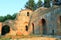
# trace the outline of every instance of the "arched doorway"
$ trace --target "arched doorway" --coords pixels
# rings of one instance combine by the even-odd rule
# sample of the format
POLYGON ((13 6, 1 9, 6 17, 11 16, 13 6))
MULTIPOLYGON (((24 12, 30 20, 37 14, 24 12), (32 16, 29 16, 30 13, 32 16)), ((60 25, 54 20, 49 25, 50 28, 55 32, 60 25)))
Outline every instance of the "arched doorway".
POLYGON ((60 25, 61 23, 61 15, 59 19, 60 19, 60 25))
POLYGON ((46 23, 45 19, 41 19, 41 22, 43 30, 43 34, 47 34, 47 30, 46 23))
POLYGON ((54 35, 54 28, 52 31, 52 35, 54 35))
POLYGON ((34 35, 34 23, 32 23, 32 29, 34 35))
POLYGON ((1 35, 5 35, 5 34, 10 32, 10 27, 8 25, 4 25, 3 27, 2 25, 1 35))

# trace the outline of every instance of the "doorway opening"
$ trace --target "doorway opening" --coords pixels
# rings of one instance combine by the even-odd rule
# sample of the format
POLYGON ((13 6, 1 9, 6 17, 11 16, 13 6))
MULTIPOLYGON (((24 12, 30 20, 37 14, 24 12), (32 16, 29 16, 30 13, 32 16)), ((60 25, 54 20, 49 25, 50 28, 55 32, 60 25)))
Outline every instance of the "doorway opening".
POLYGON ((26 31, 28 31, 28 26, 26 24, 25 28, 26 26, 26 31))
POLYGON ((10 32, 10 27, 8 25, 4 25, 3 27, 2 25, 1 35, 4 35, 10 32))
POLYGON ((43 30, 43 34, 47 34, 47 30, 46 23, 45 19, 41 19, 43 30))
POLYGON ((59 17, 60 20, 60 24, 61 22, 61 15, 60 18, 59 17))
POLYGON ((33 33, 34 35, 34 23, 32 23, 32 27, 33 33))

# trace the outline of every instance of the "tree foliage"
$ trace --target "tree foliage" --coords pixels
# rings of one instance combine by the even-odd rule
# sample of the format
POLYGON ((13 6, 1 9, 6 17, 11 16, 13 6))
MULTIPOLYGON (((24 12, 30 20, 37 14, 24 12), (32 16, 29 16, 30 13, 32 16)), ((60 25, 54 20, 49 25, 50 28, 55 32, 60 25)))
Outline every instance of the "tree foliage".
POLYGON ((17 13, 14 13, 12 16, 12 20, 14 20, 16 17, 17 13))
POLYGON ((14 15, 9 15, 9 14, 6 16, 0 16, 0 22, 4 22, 4 21, 9 19, 14 20, 16 17, 17 13, 12 14, 14 15))
POLYGON ((44 3, 45 7, 50 7, 50 0, 45 0, 45 5, 44 3))
POLYGON ((38 8, 42 6, 41 3, 42 3, 41 0, 38 0, 37 7, 38 8))
POLYGON ((5 16, 5 18, 6 20, 11 19, 12 19, 12 16, 8 14, 9 15, 5 16))
POLYGON ((0 16, 0 22, 6 21, 5 20, 3 16, 0 16))
MULTIPOLYGON (((28 0, 30 1, 26 2, 25 8, 33 10, 35 10, 43 5, 41 5, 42 1, 40 0, 37 1, 39 2, 35 3, 34 0, 28 0)), ((45 4, 44 2, 44 7, 50 7, 50 0, 44 0, 45 4)))
POLYGON ((35 4, 34 0, 30 0, 26 3, 25 8, 33 10, 37 9, 35 8, 35 4))

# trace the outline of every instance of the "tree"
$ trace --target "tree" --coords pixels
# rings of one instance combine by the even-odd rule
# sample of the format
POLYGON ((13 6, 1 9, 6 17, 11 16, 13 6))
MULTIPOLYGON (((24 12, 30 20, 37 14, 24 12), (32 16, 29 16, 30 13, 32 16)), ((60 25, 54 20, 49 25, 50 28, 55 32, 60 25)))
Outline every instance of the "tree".
POLYGON ((11 19, 12 19, 12 16, 8 14, 9 15, 5 16, 5 18, 6 20, 11 19))
POLYGON ((30 0, 26 3, 25 8, 29 9, 34 10, 36 9, 34 0, 30 0))
MULTIPOLYGON (((50 1, 52 0, 44 0, 44 7, 50 7, 50 1)), ((42 2, 43 1, 39 0, 37 4, 39 8, 40 7, 42 6, 42 2)))
POLYGON ((45 2, 45 7, 50 7, 50 0, 44 0, 45 2))
POLYGON ((38 8, 42 6, 41 3, 42 3, 41 0, 38 0, 37 7, 38 8))
POLYGON ((7 16, 0 16, 0 22, 3 22, 9 19, 14 20, 16 17, 17 13, 15 13, 11 16, 9 13, 7 16))
POLYGON ((0 22, 4 22, 5 21, 3 16, 0 16, 0 22))
POLYGON ((14 20, 16 17, 17 13, 14 13, 12 16, 12 20, 14 20))

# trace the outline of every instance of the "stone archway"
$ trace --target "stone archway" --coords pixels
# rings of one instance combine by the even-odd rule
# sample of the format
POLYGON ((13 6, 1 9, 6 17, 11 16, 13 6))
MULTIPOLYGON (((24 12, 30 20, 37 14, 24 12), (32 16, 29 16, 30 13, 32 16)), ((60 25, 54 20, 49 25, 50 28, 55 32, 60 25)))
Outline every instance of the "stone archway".
POLYGON ((32 23, 32 29, 34 35, 34 23, 32 23))
POLYGON ((43 34, 47 34, 47 32, 46 21, 45 19, 41 19, 41 23, 43 30, 43 34))
POLYGON ((1 35, 5 35, 10 32, 10 27, 8 25, 4 25, 3 27, 2 25, 1 35))

